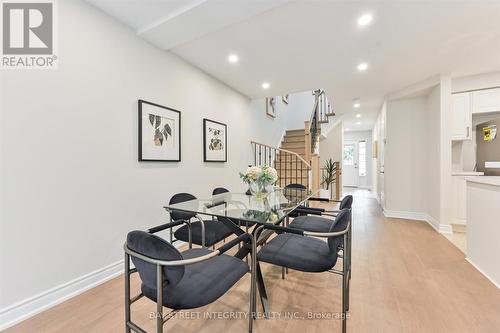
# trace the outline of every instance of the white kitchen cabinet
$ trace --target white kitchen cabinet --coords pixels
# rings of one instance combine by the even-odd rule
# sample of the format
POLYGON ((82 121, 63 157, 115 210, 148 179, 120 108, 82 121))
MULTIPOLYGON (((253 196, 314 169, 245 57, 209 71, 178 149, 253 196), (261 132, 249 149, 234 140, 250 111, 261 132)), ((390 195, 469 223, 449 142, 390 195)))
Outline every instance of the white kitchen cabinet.
POLYGON ((458 93, 452 95, 452 140, 458 141, 461 140, 470 140, 472 137, 472 107, 471 92, 465 93, 458 93))
POLYGON ((500 112, 500 88, 494 88, 490 89, 480 90, 472 92, 472 113, 479 113, 500 112))
POLYGON ((467 188, 466 181, 466 177, 462 176, 453 176, 452 179, 453 179, 452 183, 453 189, 453 209, 454 214, 453 223, 455 224, 466 225, 467 214, 466 207, 467 203, 466 198, 467 188))

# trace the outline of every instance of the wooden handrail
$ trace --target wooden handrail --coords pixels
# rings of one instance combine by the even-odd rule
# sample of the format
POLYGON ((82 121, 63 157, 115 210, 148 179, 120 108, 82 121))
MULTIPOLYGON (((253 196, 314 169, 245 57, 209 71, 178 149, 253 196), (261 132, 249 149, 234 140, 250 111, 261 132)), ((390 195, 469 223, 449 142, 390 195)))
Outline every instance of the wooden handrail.
POLYGON ((280 151, 288 153, 294 155, 304 163, 307 167, 311 168, 311 165, 303 158, 298 154, 292 151, 291 151, 284 149, 275 147, 265 144, 253 141, 251 141, 251 144, 254 144, 263 146, 274 149, 280 151))

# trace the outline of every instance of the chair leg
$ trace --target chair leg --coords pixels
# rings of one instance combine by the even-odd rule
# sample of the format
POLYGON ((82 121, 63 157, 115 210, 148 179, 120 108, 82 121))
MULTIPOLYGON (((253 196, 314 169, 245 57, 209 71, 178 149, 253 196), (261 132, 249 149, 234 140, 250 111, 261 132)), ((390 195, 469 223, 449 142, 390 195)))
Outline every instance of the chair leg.
MULTIPOLYGON (((342 315, 341 319, 342 323, 342 333, 346 333, 346 319, 348 303, 348 293, 347 289, 348 271, 347 272, 348 266, 348 254, 344 252, 344 257, 342 260, 342 264, 343 268, 342 269, 343 272, 342 277, 342 315)), ((347 239, 347 235, 344 235, 344 248, 346 248, 347 242, 346 244, 347 239)))
POLYGON ((130 260, 129 256, 126 252, 125 255, 124 263, 125 277, 125 333, 131 333, 131 329, 128 325, 131 320, 131 314, 130 316, 131 311, 130 296, 130 260))
POLYGON ((192 249, 192 228, 190 220, 187 221, 188 231, 188 237, 189 245, 189 249, 192 249))
POLYGON ((163 333, 163 278, 163 270, 161 265, 157 265, 157 303, 156 324, 157 328, 156 331, 158 333, 163 333))
MULTIPOLYGON (((248 222, 244 223, 246 224, 246 233, 248 233, 249 229, 248 222)), ((244 258, 246 259, 246 263, 248 264, 248 255, 244 258)))
POLYGON ((249 333, 252 333, 253 327, 253 322, 255 318, 256 314, 256 247, 254 239, 252 239, 251 265, 251 279, 250 298, 249 325, 248 329, 249 333))
MULTIPOLYGON (((286 227, 290 227, 289 226, 290 219, 288 215, 286 218, 286 227)), ((289 273, 288 267, 287 266, 284 270, 286 275, 287 274, 289 273)))
POLYGON ((351 225, 348 232, 348 237, 349 247, 348 245, 349 251, 349 263, 348 261, 349 267, 348 266, 349 271, 349 280, 351 279, 352 275, 351 265, 352 261, 352 225, 351 225))

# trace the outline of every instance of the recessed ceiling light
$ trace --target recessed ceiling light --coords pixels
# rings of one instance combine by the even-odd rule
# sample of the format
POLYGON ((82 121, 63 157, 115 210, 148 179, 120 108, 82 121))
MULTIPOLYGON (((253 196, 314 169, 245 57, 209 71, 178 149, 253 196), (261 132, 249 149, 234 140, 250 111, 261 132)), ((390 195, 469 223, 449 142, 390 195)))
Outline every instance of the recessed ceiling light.
POLYGON ((357 114, 356 117, 357 118, 361 118, 361 114, 357 114))
POLYGON ((239 61, 239 57, 235 54, 230 54, 228 57, 228 61, 231 63, 237 63, 239 61))
POLYGON ((357 22, 360 27, 366 26, 370 24, 372 22, 373 18, 372 14, 368 13, 365 13, 358 18, 357 22))
POLYGON ((355 107, 353 108, 359 108, 360 106, 360 102, 354 102, 353 106, 355 107))
POLYGON ((345 131, 350 131, 350 128, 345 128, 345 131))
POLYGON ((361 62, 363 63, 358 64, 357 68, 359 72, 360 71, 364 71, 368 68, 368 64, 365 62, 361 62))
POLYGON ((261 83, 263 84, 261 85, 263 89, 267 89, 270 88, 270 84, 267 82, 263 82, 265 83, 261 83))
POLYGON ((360 125, 361 125, 361 122, 358 122, 355 124, 360 125))

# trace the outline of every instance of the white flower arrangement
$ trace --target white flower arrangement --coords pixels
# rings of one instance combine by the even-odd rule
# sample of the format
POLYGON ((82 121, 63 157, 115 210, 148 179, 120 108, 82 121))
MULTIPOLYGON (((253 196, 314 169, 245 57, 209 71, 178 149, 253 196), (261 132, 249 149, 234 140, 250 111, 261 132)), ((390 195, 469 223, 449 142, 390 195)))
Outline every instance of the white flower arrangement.
POLYGON ((262 167, 254 166, 248 167, 245 173, 240 173, 240 176, 245 183, 249 184, 254 183, 258 183, 259 187, 263 187, 274 184, 278 179, 278 174, 276 170, 272 167, 267 165, 262 167))

